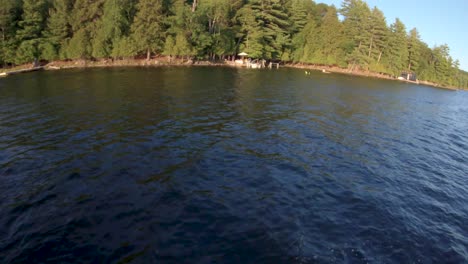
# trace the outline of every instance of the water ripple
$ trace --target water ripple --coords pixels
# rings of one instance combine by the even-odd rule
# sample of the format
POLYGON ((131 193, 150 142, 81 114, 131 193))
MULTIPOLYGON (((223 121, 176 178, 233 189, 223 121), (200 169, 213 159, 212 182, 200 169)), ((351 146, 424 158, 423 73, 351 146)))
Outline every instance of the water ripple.
POLYGON ((419 86, 346 76, 315 74, 305 76, 302 71, 283 69, 276 71, 253 71, 211 68, 123 68, 115 69, 73 70, 56 73, 41 72, 1 79, 0 108, 0 256, 4 263, 56 263, 149 263, 153 262, 242 263, 463 263, 468 261, 468 235, 466 227, 468 216, 468 166, 464 159, 468 157, 467 118, 468 93, 455 93, 419 86))

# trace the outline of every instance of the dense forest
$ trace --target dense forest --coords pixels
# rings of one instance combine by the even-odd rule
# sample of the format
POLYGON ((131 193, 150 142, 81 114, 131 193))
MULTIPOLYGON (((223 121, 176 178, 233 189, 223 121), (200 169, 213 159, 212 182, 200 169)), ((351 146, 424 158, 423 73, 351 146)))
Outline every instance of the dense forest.
POLYGON ((205 60, 220 60, 230 57, 242 51, 254 58, 286 62, 336 66, 355 70, 375 72, 398 76, 404 71, 415 72, 419 79, 438 83, 442 85, 468 88, 468 73, 459 70, 459 62, 451 58, 448 45, 430 47, 421 40, 417 29, 407 29, 402 21, 387 22, 383 12, 376 7, 370 8, 366 2, 361 0, 344 0, 340 7, 318 4, 310 0, 3 0, 0 9, 0 63, 4 66, 17 65, 39 60, 43 61, 110 58, 114 59, 131 58, 137 56, 149 58, 156 55, 205 60))

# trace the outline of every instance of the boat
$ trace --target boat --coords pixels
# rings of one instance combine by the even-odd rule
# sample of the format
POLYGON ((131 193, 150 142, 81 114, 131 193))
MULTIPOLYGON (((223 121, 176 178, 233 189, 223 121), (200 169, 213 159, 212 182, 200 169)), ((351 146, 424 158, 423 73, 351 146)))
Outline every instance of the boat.
POLYGON ((4 77, 8 76, 8 73, 4 72, 2 72, 1 74, 0 72, 0 77, 4 77))

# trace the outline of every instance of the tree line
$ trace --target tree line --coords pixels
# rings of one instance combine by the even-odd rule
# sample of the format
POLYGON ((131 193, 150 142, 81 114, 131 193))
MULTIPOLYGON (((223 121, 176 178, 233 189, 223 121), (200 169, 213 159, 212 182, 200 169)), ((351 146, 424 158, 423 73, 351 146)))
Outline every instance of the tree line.
POLYGON ((307 0, 12 0, 3 0, 0 9, 0 62, 3 66, 23 64, 38 60, 64 60, 109 58, 118 59, 142 56, 162 55, 205 60, 221 60, 241 52, 246 52, 253 58, 296 63, 337 66, 354 70, 377 72, 399 77, 402 71, 415 72, 419 79, 446 85, 468 88, 468 73, 459 70, 459 62, 449 55, 449 47, 445 45, 430 47, 422 41, 416 27, 408 31, 403 22, 397 19, 389 25, 382 11, 376 7, 370 8, 364 0, 344 0, 340 8, 307 0))

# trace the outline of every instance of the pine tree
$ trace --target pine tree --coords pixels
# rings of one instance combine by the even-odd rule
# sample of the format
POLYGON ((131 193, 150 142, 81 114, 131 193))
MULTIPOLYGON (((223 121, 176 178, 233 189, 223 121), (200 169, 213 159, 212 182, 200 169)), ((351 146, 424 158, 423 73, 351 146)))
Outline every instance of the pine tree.
POLYGON ((298 33, 304 28, 308 21, 307 6, 307 1, 301 0, 292 0, 289 7, 288 8, 290 14, 291 26, 291 30, 293 34, 297 34, 298 33))
MULTIPOLYGON (((126 35, 127 35, 130 29, 130 21, 133 18, 128 15, 127 10, 131 10, 134 8, 132 0, 106 0, 103 6, 103 15, 99 23, 98 32, 97 30, 96 36, 93 41, 93 50, 92 55, 97 58, 108 57, 112 55, 113 49, 117 42, 126 35)), ((131 16, 132 12, 130 12, 130 16, 131 16)))
POLYGON ((390 27, 390 31, 388 43, 388 52, 387 61, 389 68, 390 72, 395 76, 399 76, 402 70, 407 69, 408 55, 408 51, 407 38, 405 26, 401 21, 397 18, 394 23, 390 27))
POLYGON ((137 5, 137 12, 131 28, 132 34, 137 46, 139 52, 146 52, 147 60, 149 60, 152 52, 161 50, 163 46, 165 34, 163 22, 163 9, 162 0, 140 0, 137 5))
POLYGON ((293 41, 294 49, 293 56, 293 60, 296 61, 310 63, 318 63, 316 54, 319 49, 319 38, 317 38, 318 32, 318 28, 316 24, 315 20, 309 20, 308 22, 299 34, 295 38, 293 41))
POLYGON ((322 20, 321 25, 318 27, 317 34, 319 42, 319 49, 320 51, 317 56, 318 63, 322 64, 331 65, 342 65, 345 63, 342 58, 344 57, 344 53, 341 47, 343 40, 343 29, 342 25, 339 21, 337 14, 337 10, 333 7, 328 9, 322 20))
POLYGON ((420 37, 418 32, 416 28, 414 28, 410 31, 408 39, 408 61, 409 59, 408 71, 411 71, 417 68, 418 68, 418 64, 420 56, 420 37))
POLYGON ((386 20, 384 14, 376 7, 372 9, 370 25, 370 37, 368 49, 368 57, 371 63, 376 65, 372 68, 377 71, 384 71, 384 69, 379 66, 386 45, 385 44, 387 40, 388 34, 388 30, 386 20))
POLYGON ((3 0, 0 6, 0 64, 4 64, 13 62, 16 54, 16 43, 15 34, 17 27, 17 23, 19 19, 19 14, 20 8, 19 3, 21 2, 14 0, 3 0))
POLYGON ((135 41, 130 37, 126 36, 119 39, 113 43, 113 47, 111 55, 114 58, 129 58, 135 56, 138 52, 137 47, 136 49, 135 41))
POLYGON ((354 70, 355 66, 368 67, 370 62, 368 54, 368 47, 370 46, 371 34, 371 12, 366 2, 359 0, 344 0, 340 12, 345 18, 343 23, 345 35, 348 39, 352 47, 351 51, 348 55, 348 61, 351 66, 351 70, 354 70))
POLYGON ((260 58, 264 55, 263 48, 263 32, 251 5, 247 4, 237 12, 236 17, 237 20, 240 25, 240 31, 242 38, 242 45, 240 46, 240 50, 249 54, 250 57, 255 58, 260 58))
POLYGON ((19 23, 20 28, 17 32, 16 36, 20 44, 17 51, 16 63, 20 64, 38 60, 40 56, 40 51, 39 46, 42 40, 42 32, 45 26, 45 16, 47 5, 46 0, 25 0, 23 4, 23 12, 22 19, 19 23))
POLYGON ((242 48, 254 58, 273 59, 280 59, 291 45, 291 37, 287 30, 292 26, 286 11, 282 6, 280 1, 276 0, 254 0, 239 11, 237 16, 240 23, 244 38, 242 48))
POLYGON ((70 40, 66 49, 68 57, 72 59, 86 59, 92 57, 92 41, 96 36, 100 25, 99 21, 103 14, 103 5, 105 0, 75 0, 72 11, 70 22, 73 32, 73 36, 70 40))
POLYGON ((46 29, 44 34, 46 38, 46 42, 43 48, 43 56, 45 59, 52 60, 58 58, 62 58, 62 59, 66 57, 62 51, 62 47, 65 47, 67 42, 71 35, 71 27, 68 21, 69 15, 71 11, 71 0, 52 0, 52 6, 49 10, 49 17, 46 29))

